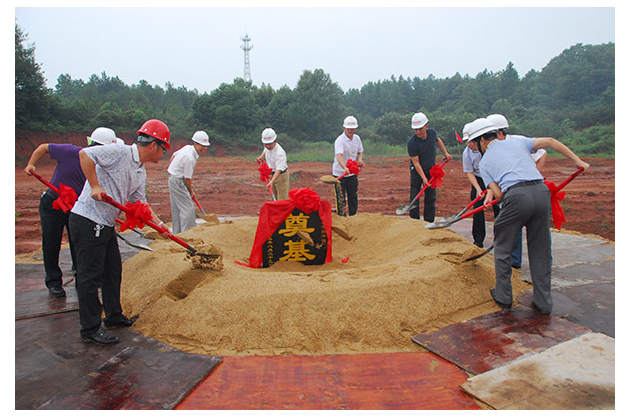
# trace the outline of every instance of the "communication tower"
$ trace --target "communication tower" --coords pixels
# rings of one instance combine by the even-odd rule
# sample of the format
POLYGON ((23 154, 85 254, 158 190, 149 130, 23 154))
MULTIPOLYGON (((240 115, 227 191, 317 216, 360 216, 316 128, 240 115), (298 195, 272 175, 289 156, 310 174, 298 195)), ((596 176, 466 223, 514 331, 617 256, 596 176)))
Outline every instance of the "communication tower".
POLYGON ((242 43, 241 48, 244 52, 244 81, 251 81, 250 64, 249 55, 249 51, 254 47, 248 44, 252 40, 246 33, 245 36, 240 39, 244 42, 242 43))

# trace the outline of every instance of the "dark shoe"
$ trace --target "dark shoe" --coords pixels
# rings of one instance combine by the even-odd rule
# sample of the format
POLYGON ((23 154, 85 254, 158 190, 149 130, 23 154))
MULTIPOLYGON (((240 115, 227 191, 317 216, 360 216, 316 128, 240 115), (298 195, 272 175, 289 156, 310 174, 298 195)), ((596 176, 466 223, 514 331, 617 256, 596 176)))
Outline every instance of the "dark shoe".
POLYGON ((119 338, 111 335, 102 328, 100 327, 96 332, 91 335, 86 336, 82 336, 82 340, 87 343, 92 343, 100 345, 113 345, 119 343, 119 338))
POLYGON ((539 309, 537 305, 536 306, 534 302, 531 303, 531 308, 539 312, 544 315, 550 315, 551 313, 551 311, 546 312, 539 309))
POLYGON ((521 264, 516 263, 512 263, 512 267, 516 269, 520 269, 521 268, 521 264))
POLYGON ((482 242, 474 242, 474 246, 475 245, 480 248, 483 248, 484 247, 482 242))
POLYGON ((126 317, 123 315, 121 315, 119 320, 115 321, 116 322, 108 321, 104 321, 104 325, 106 329, 122 328, 126 328, 131 326, 137 320, 135 319, 131 320, 126 317))
POLYGON ((49 292, 52 296, 60 298, 66 296, 66 294, 62 286, 54 286, 49 288, 49 292))
POLYGON ((513 304, 505 304, 498 301, 496 299, 494 296, 494 289, 491 289, 490 292, 491 295, 496 304, 503 309, 511 309, 512 305, 513 304))

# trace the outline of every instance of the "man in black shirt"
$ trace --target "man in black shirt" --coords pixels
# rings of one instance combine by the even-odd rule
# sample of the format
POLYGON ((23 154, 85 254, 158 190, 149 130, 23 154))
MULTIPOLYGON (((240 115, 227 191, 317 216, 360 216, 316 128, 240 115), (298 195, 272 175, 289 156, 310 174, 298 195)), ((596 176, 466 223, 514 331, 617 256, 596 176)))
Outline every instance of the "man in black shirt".
MULTIPOLYGON (((408 141, 407 146, 410 159, 410 200, 413 201, 421 189, 430 179, 430 169, 435 165, 436 151, 437 145, 447 159, 451 159, 451 155, 447 151, 442 140, 437 134, 436 130, 432 129, 428 127, 428 118, 422 113, 416 113, 412 118, 412 122, 411 126, 414 130, 414 134, 408 141)), ((424 206, 423 217, 425 221, 430 222, 434 221, 436 209, 436 190, 432 188, 427 188, 424 193, 424 206)), ((409 214, 412 219, 420 219, 419 201, 416 202, 409 214)))

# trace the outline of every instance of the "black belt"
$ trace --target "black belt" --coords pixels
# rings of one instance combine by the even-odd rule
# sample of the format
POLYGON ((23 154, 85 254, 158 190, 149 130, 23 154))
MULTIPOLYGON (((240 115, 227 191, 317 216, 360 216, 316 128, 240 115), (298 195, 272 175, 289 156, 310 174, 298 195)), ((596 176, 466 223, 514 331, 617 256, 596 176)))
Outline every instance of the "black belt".
POLYGON ((507 191, 508 191, 514 188, 519 187, 527 186, 531 185, 542 184, 543 182, 542 178, 537 180, 534 180, 521 182, 513 185, 508 188, 507 191))
MULTIPOLYGON (((279 173, 285 173, 288 169, 288 168, 284 170, 279 173)), ((273 169, 271 173, 274 174, 275 172, 273 169)))

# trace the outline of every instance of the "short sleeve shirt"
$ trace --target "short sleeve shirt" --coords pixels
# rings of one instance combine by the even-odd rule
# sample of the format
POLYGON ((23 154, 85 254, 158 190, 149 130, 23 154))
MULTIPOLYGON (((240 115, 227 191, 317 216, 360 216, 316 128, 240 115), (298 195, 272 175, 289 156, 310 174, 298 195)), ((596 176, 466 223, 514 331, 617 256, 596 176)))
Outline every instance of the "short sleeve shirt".
MULTIPOLYGON (((415 134, 408 140, 407 147, 409 157, 417 157, 421 166, 424 170, 428 170, 435 165, 436 153, 436 147, 438 136, 436 130, 429 128, 427 131, 427 139, 422 139, 415 134)), ((411 160, 410 162, 410 169, 414 168, 411 160)))
POLYGON ((473 150, 468 147, 466 147, 463 153, 463 173, 473 173, 476 177, 481 177, 479 167, 480 162, 482 156, 479 150, 473 150))
POLYGON ((502 192, 506 192, 509 187, 521 182, 536 180, 541 180, 543 177, 536 168, 535 163, 531 156, 533 149, 534 138, 529 138, 516 135, 513 142, 509 139, 497 141, 490 144, 482 158, 480 164, 480 170, 486 187, 492 182, 496 182, 500 187, 502 192))
POLYGON ((168 172, 175 177, 192 179, 195 166, 199 155, 193 145, 186 145, 174 153, 172 160, 168 168, 168 172))
POLYGON ((348 138, 344 132, 334 141, 334 148, 335 156, 332 167, 332 172, 333 176, 338 177, 346 173, 337 160, 337 155, 342 153, 345 165, 349 159, 356 161, 359 153, 363 153, 363 146, 360 138, 357 134, 353 134, 353 139, 348 138))
MULTIPOLYGON (((140 162, 138 146, 134 145, 111 144, 109 145, 89 147, 84 149, 86 154, 96 165, 96 172, 99 184, 112 199, 124 205, 127 201, 133 203, 137 201, 146 202, 145 192, 146 178, 146 170, 144 165, 140 162)), ((71 211, 102 225, 113 226, 121 210, 105 202, 94 200, 91 196, 91 185, 86 181, 82 192, 71 211)))
POLYGON ((287 159, 286 152, 277 142, 273 149, 271 150, 264 148, 265 158, 268 167, 273 171, 279 170, 284 172, 287 168, 287 159))
POLYGON ((82 148, 78 146, 70 144, 48 144, 48 151, 51 158, 58 162, 50 182, 58 188, 62 184, 72 188, 79 197, 86 179, 81 167, 79 159, 79 152, 82 148))

